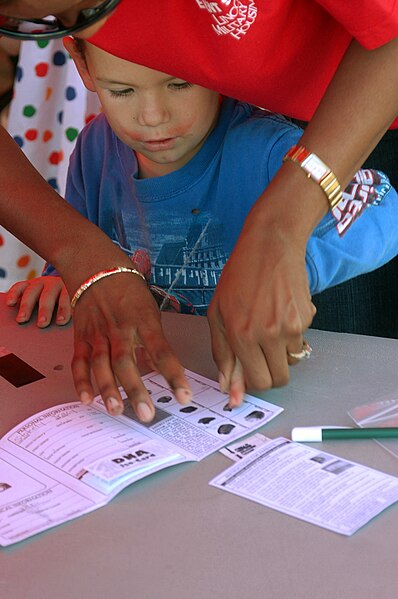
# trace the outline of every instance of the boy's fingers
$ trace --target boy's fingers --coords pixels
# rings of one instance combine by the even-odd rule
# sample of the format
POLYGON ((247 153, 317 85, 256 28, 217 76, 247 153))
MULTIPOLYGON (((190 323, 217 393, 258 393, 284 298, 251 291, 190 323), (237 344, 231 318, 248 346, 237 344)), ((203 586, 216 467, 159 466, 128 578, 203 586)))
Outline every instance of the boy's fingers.
POLYGON ((42 282, 33 280, 27 283, 29 283, 22 295, 18 312, 16 319, 19 323, 27 322, 30 318, 36 305, 39 301, 43 288, 42 282))
POLYGON ((34 279, 19 282, 13 285, 9 290, 7 294, 7 305, 14 306, 19 302, 19 307, 16 319, 18 323, 24 323, 30 319, 37 304, 38 306, 38 312, 37 325, 44 328, 50 324, 55 308, 56 303, 60 300, 60 305, 59 324, 66 324, 70 319, 71 314, 68 295, 65 287, 60 277, 50 276, 48 277, 38 277, 34 279))
POLYGON ((7 293, 6 298, 6 304, 9 306, 15 306, 18 302, 20 298, 25 290, 29 285, 29 281, 20 281, 11 286, 7 293))
POLYGON ((70 321, 72 314, 72 308, 71 310, 69 295, 67 291, 65 286, 63 285, 60 295, 58 299, 58 307, 56 315, 56 324, 61 326, 66 324, 70 321))
POLYGON ((48 277, 40 277, 42 278, 37 280, 40 281, 42 285, 41 295, 40 293, 37 323, 39 327, 45 327, 50 324, 57 303, 60 298, 64 285, 62 281, 59 277, 50 276, 48 277))

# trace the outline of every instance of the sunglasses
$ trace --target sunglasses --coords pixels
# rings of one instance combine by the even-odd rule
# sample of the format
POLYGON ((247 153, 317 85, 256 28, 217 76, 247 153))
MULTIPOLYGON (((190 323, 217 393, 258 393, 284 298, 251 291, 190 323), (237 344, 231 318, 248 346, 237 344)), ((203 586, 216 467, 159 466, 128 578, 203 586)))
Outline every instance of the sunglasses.
POLYGON ((121 0, 106 0, 95 7, 81 10, 77 17, 75 24, 67 27, 57 17, 52 15, 42 19, 29 19, 29 20, 0 15, 0 35, 22 40, 54 39, 63 37, 77 32, 91 25, 108 14, 118 5, 121 0))

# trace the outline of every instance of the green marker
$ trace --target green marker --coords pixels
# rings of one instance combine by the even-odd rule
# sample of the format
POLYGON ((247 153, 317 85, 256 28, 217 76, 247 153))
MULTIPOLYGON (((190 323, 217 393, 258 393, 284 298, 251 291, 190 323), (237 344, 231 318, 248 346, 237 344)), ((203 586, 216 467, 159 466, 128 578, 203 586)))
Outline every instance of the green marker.
POLYGON ((328 440, 370 439, 379 438, 398 438, 398 427, 388 427, 358 428, 343 427, 321 426, 312 426, 310 427, 296 427, 292 429, 291 440, 298 442, 320 442, 328 440))

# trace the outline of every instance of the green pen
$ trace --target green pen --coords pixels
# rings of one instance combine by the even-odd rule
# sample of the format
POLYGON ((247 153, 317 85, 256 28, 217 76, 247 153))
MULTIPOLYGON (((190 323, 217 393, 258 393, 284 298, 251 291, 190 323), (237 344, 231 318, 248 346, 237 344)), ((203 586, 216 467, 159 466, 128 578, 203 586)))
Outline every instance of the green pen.
POLYGON ((328 440, 370 439, 379 438, 398 438, 398 427, 384 427, 362 428, 339 427, 327 426, 312 426, 310 427, 296 427, 292 429, 291 440, 298 442, 320 442, 328 440))

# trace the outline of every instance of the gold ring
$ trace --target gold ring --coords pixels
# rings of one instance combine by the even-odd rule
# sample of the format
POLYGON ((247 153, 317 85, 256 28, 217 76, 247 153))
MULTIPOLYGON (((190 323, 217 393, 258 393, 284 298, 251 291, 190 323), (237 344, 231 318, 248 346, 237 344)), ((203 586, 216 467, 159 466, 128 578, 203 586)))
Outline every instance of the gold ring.
POLYGON ((296 353, 294 352, 287 352, 289 356, 293 358, 298 360, 307 359, 309 358, 312 352, 312 348, 308 342, 304 339, 303 340, 302 347, 301 351, 296 353))

